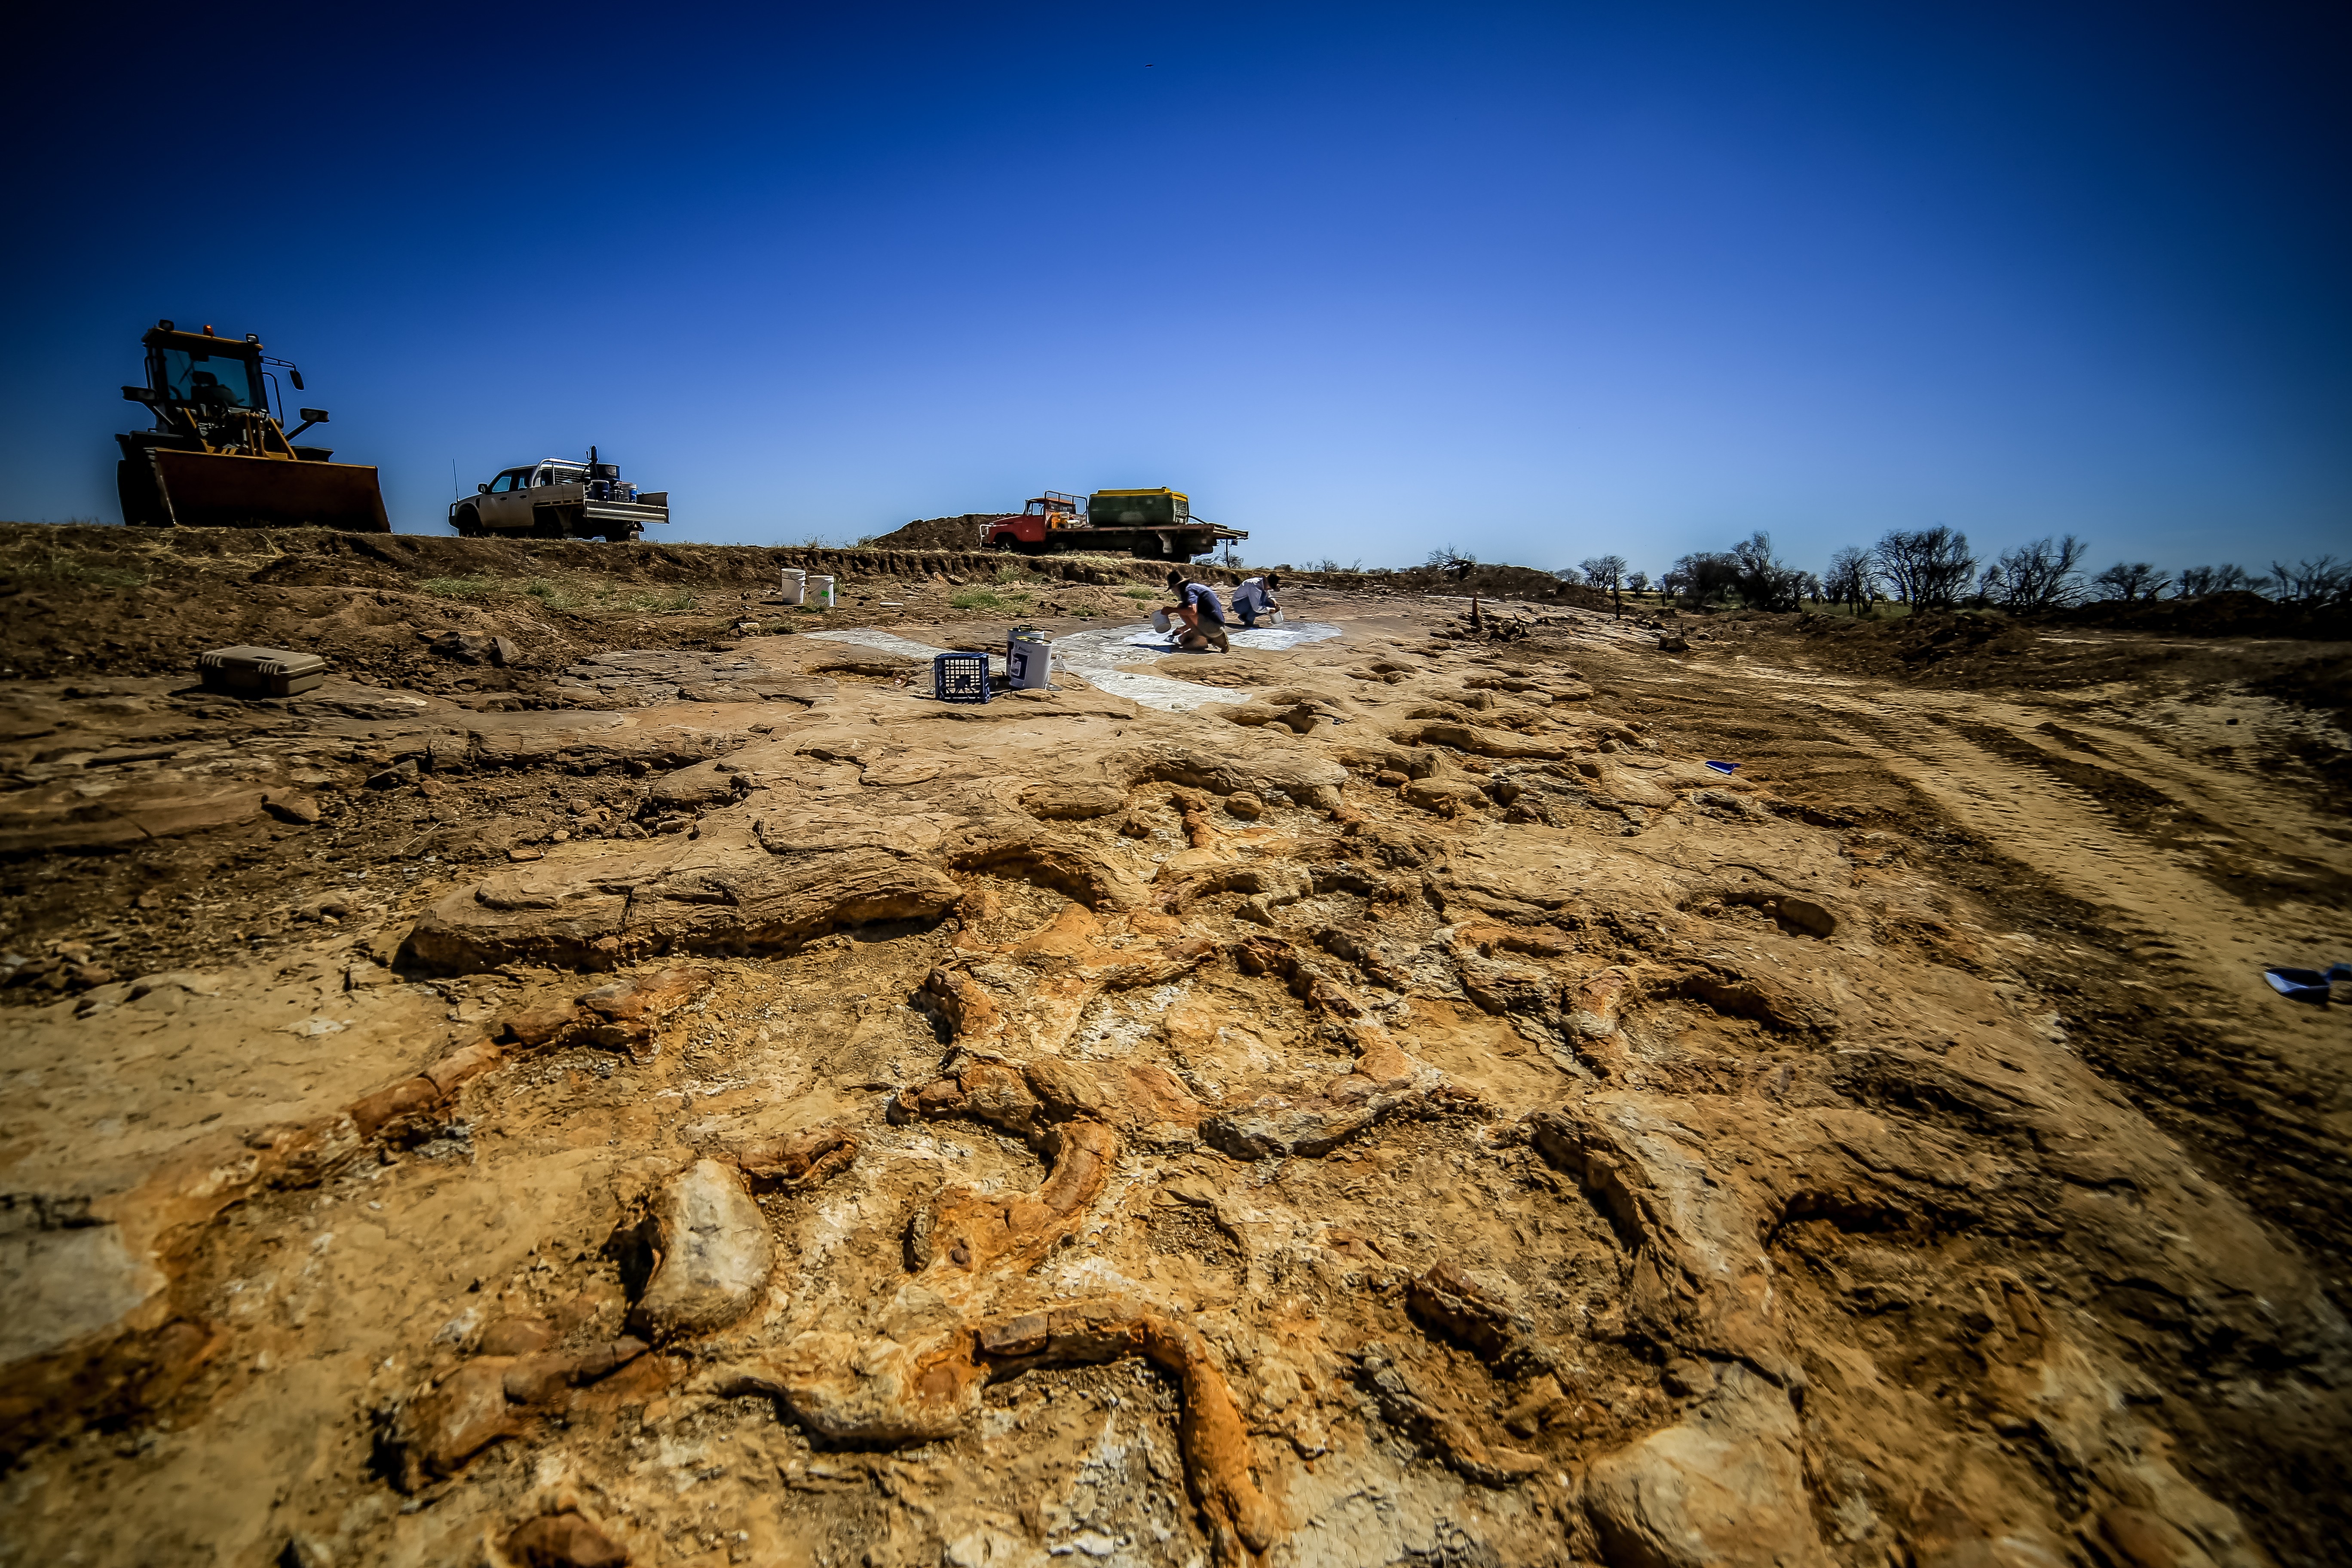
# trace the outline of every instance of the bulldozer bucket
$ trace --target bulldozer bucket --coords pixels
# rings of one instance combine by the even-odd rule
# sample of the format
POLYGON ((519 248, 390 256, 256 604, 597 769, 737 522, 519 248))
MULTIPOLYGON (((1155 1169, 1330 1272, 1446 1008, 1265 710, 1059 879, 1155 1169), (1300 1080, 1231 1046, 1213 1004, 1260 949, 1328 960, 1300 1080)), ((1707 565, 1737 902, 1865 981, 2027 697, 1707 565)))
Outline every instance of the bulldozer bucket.
POLYGON ((326 527, 355 531, 391 531, 374 467, 195 452, 159 447, 149 450, 160 514, 152 521, 186 527, 326 527))

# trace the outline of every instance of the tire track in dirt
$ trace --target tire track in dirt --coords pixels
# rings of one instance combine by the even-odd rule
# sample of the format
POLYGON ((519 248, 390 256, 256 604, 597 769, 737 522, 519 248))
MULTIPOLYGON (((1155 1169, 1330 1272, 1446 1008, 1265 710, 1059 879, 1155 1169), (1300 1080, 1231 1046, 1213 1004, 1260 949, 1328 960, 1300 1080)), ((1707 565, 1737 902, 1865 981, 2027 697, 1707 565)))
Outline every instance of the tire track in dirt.
POLYGON ((2187 710, 2168 703, 2145 722, 2116 694, 2053 700, 1881 685, 1741 661, 1731 667, 1630 669, 1615 679, 1650 713, 1786 795, 1828 803, 1909 835, 1950 881, 2009 926, 2037 940, 2042 989, 2063 1019, 2074 1047, 2268 1220, 2298 1238, 2341 1302, 2352 1302, 2352 1223, 2340 1196, 2352 1184, 2352 1065, 2343 1012, 2285 1003, 2261 980, 2263 964, 2352 952, 2351 860, 2326 830, 2325 793, 2248 764, 2259 747, 2207 757, 2249 729, 2221 727, 2230 713, 2270 728, 2288 726, 2242 701, 2187 710))
MULTIPOLYGON (((2135 956, 2176 962, 2217 1001, 2242 1010, 2263 1003, 2263 1037, 2302 1033, 2325 1015, 2272 1014, 2260 967, 2305 951, 2315 932, 2352 942, 2339 912, 2293 899, 2256 906, 2223 886, 2185 849, 2151 840, 2151 831, 2183 826, 2218 831, 2278 863, 2291 858, 2271 838, 2282 816, 2302 814, 2286 799, 2238 799, 2259 788, 2141 753, 2134 758, 2137 774, 2084 763, 2040 743, 2033 731, 2047 720, 2036 710, 1975 699, 1964 706, 1939 696, 1886 693, 1868 707, 1840 696, 1821 699, 1853 721, 1857 739, 1880 763, 1948 811, 1961 825, 2042 873, 2070 896, 2123 917, 2118 931, 2135 956)), ((2309 1029, 2314 1056, 2333 1056, 2335 1030, 2309 1029)), ((2313 879, 2336 877, 2334 868, 2294 856, 2313 879)))
MULTIPOLYGON (((2027 888, 1983 889, 1990 904, 2043 940, 2048 985, 2078 1048, 2158 1121, 2200 1152, 2267 1218, 2297 1236, 2343 1301, 2352 1291, 2346 1261, 2352 1241, 2339 1195, 2352 1181, 2352 1096, 2341 1014, 2285 1003, 2260 979, 2263 963, 2309 952, 2314 935, 2352 948, 2343 912, 2294 895, 2252 903, 2219 879, 2196 843, 2160 843, 2182 825, 2212 829, 2271 859, 2305 809, 2266 780, 2223 777, 2103 725, 2095 735, 2128 758, 2127 797, 2116 803, 2084 786, 2101 783, 2039 742, 2045 710, 1978 696, 1894 690, 1869 693, 1812 690, 1810 702, 1844 726, 1856 747, 1975 837, 2095 916, 2055 931, 2032 915, 2027 888)), ((2295 856, 2294 869, 2333 881, 2336 869, 2295 856)))

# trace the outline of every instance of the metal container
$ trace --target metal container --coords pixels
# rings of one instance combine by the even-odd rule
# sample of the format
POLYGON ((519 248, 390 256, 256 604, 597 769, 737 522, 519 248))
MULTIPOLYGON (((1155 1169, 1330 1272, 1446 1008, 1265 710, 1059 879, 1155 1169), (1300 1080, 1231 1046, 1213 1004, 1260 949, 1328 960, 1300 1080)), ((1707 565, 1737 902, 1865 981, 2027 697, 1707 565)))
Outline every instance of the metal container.
POLYGON ((1034 627, 1015 626, 1008 635, 1006 659, 1006 686, 1015 689, 1040 689, 1049 687, 1052 651, 1050 641, 1044 632, 1034 627))
POLYGON ((209 651, 199 656, 198 666, 202 685, 208 689, 243 697, 293 696, 313 689, 323 681, 327 669, 326 661, 318 655, 251 646, 239 646, 209 651))

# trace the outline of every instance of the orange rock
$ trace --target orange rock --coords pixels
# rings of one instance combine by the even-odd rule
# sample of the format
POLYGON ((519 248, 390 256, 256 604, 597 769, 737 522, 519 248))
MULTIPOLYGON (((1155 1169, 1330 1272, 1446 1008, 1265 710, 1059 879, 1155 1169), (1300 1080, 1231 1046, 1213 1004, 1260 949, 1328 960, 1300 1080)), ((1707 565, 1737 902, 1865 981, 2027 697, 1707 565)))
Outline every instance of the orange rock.
POLYGON ((443 1096, 448 1095, 463 1083, 498 1066, 503 1058, 503 1052, 488 1039, 482 1039, 456 1050, 426 1068, 425 1075, 443 1096))
POLYGON ((442 1100, 442 1091, 429 1077, 418 1076, 393 1084, 368 1096, 351 1106, 347 1111, 364 1137, 370 1137, 395 1120, 432 1109, 442 1100))
POLYGON ((403 1412, 402 1433, 405 1461, 403 1479, 412 1492, 427 1478, 453 1475, 481 1448, 520 1429, 510 1409, 504 1382, 512 1362, 504 1357, 481 1357, 468 1362, 412 1404, 403 1412))
POLYGON ((509 1013, 500 1019, 499 1031, 525 1048, 538 1047, 552 1043, 582 1021, 582 1014, 575 1003, 564 1002, 509 1013))
POLYGON ((531 1519, 509 1534, 505 1543, 506 1554, 525 1568, 624 1568, 629 1560, 626 1552, 576 1512, 567 1511, 531 1519))
POLYGON ((484 1330, 477 1347, 478 1353, 494 1356, 526 1356, 543 1351, 554 1342, 556 1336, 553 1327, 544 1320, 534 1316, 508 1316, 494 1321, 484 1330))
POLYGON ((793 1187, 815 1184, 846 1167, 854 1159, 860 1146, 858 1141, 845 1131, 830 1125, 808 1129, 782 1138, 755 1141, 734 1150, 734 1162, 753 1182, 793 1187))

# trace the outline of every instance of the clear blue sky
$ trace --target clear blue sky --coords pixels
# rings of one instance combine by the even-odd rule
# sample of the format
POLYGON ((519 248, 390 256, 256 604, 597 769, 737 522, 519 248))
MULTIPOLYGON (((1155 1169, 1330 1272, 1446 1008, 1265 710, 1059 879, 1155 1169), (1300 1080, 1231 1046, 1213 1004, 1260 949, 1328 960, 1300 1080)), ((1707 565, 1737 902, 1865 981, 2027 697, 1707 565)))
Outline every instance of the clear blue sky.
POLYGON ((1415 561, 1439 542, 1547 567, 1612 550, 1650 569, 1762 527, 1801 565, 1893 527, 1948 521, 1990 550, 2058 530, 2088 535, 2094 560, 2244 561, 2352 547, 2352 54, 2318 6, 1445 6, 310 8, 225 27, 200 7, 110 9, 26 42, 11 102, 2 517, 116 519, 111 469, 142 330, 160 316, 247 333, 301 363, 342 458, 378 464, 397 528, 440 531, 452 481, 596 443, 635 480, 672 491, 677 539, 758 542, 862 536, 919 516, 1013 507, 1036 489, 1174 485, 1206 516, 1252 531, 1252 560, 1415 561))

